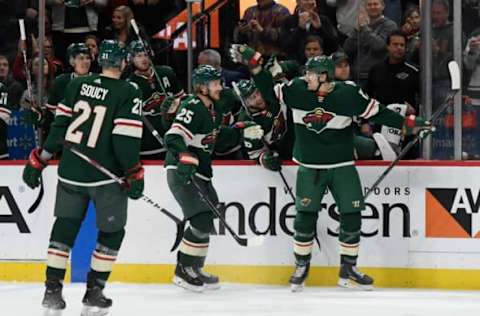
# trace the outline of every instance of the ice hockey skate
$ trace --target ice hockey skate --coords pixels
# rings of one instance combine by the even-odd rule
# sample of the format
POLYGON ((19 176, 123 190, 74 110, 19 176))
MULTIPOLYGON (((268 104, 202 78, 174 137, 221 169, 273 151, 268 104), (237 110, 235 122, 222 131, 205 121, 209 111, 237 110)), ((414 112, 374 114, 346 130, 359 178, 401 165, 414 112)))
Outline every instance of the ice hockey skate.
POLYGON ((188 266, 184 266, 178 262, 177 264, 173 281, 174 284, 187 290, 198 292, 203 292, 204 288, 204 283, 201 278, 199 274, 194 267, 188 266))
POLYGON ((204 271, 202 268, 198 267, 199 268, 194 268, 194 270, 198 275, 201 281, 203 281, 205 291, 206 290, 216 290, 220 288, 219 277, 217 276, 204 271))
POLYGON ((348 263, 343 263, 340 268, 338 286, 351 289, 359 289, 368 291, 373 290, 373 284, 374 280, 369 276, 360 272, 356 266, 348 263))
POLYGON ((82 302, 84 305, 80 316, 103 316, 107 314, 109 309, 112 305, 112 300, 104 296, 103 291, 99 286, 95 285, 91 286, 87 284, 87 290, 83 298, 82 302))
POLYGON ((299 292, 303 291, 305 283, 305 281, 308 276, 309 271, 310 267, 310 262, 306 262, 308 263, 301 264, 297 263, 294 272, 290 278, 289 282, 291 287, 291 291, 294 292, 299 292))
POLYGON ((57 280, 47 280, 45 284, 46 288, 43 300, 42 301, 42 305, 44 308, 44 316, 58 316, 62 315, 63 310, 66 308, 66 304, 62 296, 62 290, 63 286, 61 282, 57 280))

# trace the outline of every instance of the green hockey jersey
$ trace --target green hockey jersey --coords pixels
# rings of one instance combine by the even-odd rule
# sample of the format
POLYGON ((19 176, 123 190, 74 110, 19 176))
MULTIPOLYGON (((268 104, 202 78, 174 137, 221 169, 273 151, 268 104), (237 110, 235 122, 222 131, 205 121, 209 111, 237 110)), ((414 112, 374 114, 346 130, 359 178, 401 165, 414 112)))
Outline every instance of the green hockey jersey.
POLYGON ((9 157, 7 143, 7 135, 8 137, 7 131, 10 120, 11 114, 11 110, 8 105, 8 93, 7 86, 0 82, 0 159, 6 159, 9 157))
POLYGON ((178 154, 187 151, 197 156, 199 160, 199 164, 196 175, 207 181, 212 177, 211 156, 218 140, 225 133, 231 137, 238 143, 240 138, 240 133, 238 130, 222 125, 225 108, 216 103, 209 108, 197 97, 193 96, 189 96, 180 105, 173 123, 165 135, 165 143, 168 149, 165 164, 167 169, 175 168, 178 161, 178 154))
MULTIPOLYGON (((142 109, 142 98, 140 90, 132 83, 99 75, 74 78, 67 87, 64 100, 57 107, 55 119, 43 149, 54 154, 62 148, 64 140, 70 143, 88 156, 119 176, 123 176, 124 172, 139 162, 139 152, 143 125, 140 117, 142 109)), ((64 150, 60 162, 58 172, 60 181, 81 186, 96 186, 115 182, 68 150, 64 150)))
MULTIPOLYGON (((228 127, 235 123, 241 110, 242 106, 240 101, 234 92, 233 89, 224 87, 220 94, 220 100, 216 101, 217 106, 222 108, 222 126, 228 127)), ((241 148, 241 144, 238 140, 236 135, 237 131, 230 129, 224 129, 217 140, 215 147, 215 154, 219 157, 227 155, 233 153, 241 148)))
MULTIPOLYGON (((142 92, 143 98, 143 115, 149 120, 162 138, 168 129, 170 124, 163 119, 160 110, 160 106, 166 96, 165 95, 154 74, 148 77, 133 72, 127 80, 136 83, 142 92)), ((157 73, 161 80, 162 84, 168 95, 178 97, 184 94, 184 92, 174 72, 169 66, 157 66, 156 69, 157 73)), ((141 151, 141 155, 153 155, 167 151, 159 143, 149 130, 145 128, 142 138, 141 151)))
MULTIPOLYGON (((353 135, 353 121, 358 118, 369 119, 377 123, 397 128, 402 128, 404 121, 404 117, 380 104, 379 102, 365 94, 358 86, 349 82, 334 82, 334 89, 325 97, 320 96, 313 92, 308 90, 306 82, 303 77, 296 77, 290 82, 275 86, 276 97, 292 110, 295 138, 293 157, 294 161, 306 167, 315 168, 331 168, 354 164, 353 135)), ((259 84, 263 81, 268 82, 273 81, 269 72, 263 71, 253 77, 259 84)))

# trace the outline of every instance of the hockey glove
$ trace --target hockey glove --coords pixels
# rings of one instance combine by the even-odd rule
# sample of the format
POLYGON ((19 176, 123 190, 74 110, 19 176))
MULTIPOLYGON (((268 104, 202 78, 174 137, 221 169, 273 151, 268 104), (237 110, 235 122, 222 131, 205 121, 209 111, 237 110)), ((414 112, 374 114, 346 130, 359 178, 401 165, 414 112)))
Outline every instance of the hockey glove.
POLYGON ((257 52, 252 48, 246 45, 242 44, 232 44, 230 50, 229 50, 232 61, 236 63, 241 63, 250 67, 251 68, 255 68, 262 65, 262 55, 258 52, 257 52))
POLYGON ((431 122, 419 116, 412 115, 408 115, 405 120, 404 127, 404 133, 407 135, 415 134, 419 132, 421 132, 421 138, 425 137, 430 134, 434 131, 434 127, 431 124, 431 122))
POLYGON ((276 79, 280 77, 284 76, 283 70, 277 59, 278 58, 274 55, 272 55, 268 60, 265 65, 264 68, 265 69, 271 73, 272 77, 272 78, 276 79))
POLYGON ((179 160, 177 164, 177 174, 179 178, 181 184, 186 185, 190 183, 191 179, 194 175, 199 164, 199 159, 192 154, 188 152, 183 152, 179 154, 179 160))
POLYGON ((126 171, 126 182, 125 191, 128 197, 135 200, 140 198, 143 196, 144 186, 144 169, 140 163, 138 163, 133 167, 126 171))
POLYGON ((36 148, 31 151, 28 161, 23 171, 23 177, 22 175, 23 180, 27 185, 29 187, 33 189, 40 185, 40 179, 42 171, 47 165, 47 162, 43 160, 40 156, 41 150, 40 148, 36 148))
MULTIPOLYGON (((239 122, 235 125, 242 125, 242 135, 244 147, 250 152, 262 149, 264 147, 263 140, 264 132, 261 126, 252 121, 247 121, 243 122, 239 122)), ((257 158, 255 157, 249 157, 252 158, 257 158)))
POLYGON ((160 107, 160 110, 163 116, 166 121, 173 121, 174 118, 177 110, 180 104, 179 99, 178 99, 173 96, 167 96, 163 101, 160 107))
POLYGON ((260 155, 258 159, 260 165, 269 170, 273 171, 277 171, 281 170, 281 163, 282 163, 278 153, 274 151, 263 151, 260 155))

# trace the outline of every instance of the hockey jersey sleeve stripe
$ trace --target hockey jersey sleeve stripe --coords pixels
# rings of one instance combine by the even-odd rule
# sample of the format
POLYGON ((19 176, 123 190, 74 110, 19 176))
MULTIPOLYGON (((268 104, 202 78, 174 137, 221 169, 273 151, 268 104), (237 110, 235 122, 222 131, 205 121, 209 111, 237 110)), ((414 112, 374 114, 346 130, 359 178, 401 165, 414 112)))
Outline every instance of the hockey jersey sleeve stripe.
POLYGON ((56 111, 56 115, 61 115, 69 117, 71 117, 73 112, 72 109, 62 104, 59 104, 57 107, 56 111))
POLYGON ((55 111, 57 109, 57 105, 48 104, 47 102, 46 107, 49 109, 55 111))
POLYGON ((185 139, 187 143, 190 143, 194 138, 193 134, 185 127, 182 125, 177 123, 173 123, 171 127, 167 133, 170 134, 176 134, 181 136, 185 139))
POLYGON ((367 119, 375 115, 379 112, 380 105, 379 102, 374 99, 371 99, 371 100, 365 111, 359 116, 366 119, 367 119))
POLYGON ((121 119, 115 119, 114 122, 115 126, 112 132, 112 134, 127 136, 137 138, 142 138, 143 126, 142 122, 136 121, 137 120, 121 119))
POLYGON ((141 128, 143 128, 143 124, 141 121, 129 119, 115 119, 114 122, 115 125, 122 125, 133 126, 141 128))

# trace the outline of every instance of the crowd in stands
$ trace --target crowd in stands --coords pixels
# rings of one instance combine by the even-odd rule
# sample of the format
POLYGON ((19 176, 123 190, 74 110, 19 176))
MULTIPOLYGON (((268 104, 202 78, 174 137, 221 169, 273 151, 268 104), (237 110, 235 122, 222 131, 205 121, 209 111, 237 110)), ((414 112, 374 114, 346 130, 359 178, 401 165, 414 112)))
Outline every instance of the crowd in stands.
MULTIPOLYGON (((337 0, 297 0, 294 12, 273 0, 257 0, 257 4, 242 11, 231 36, 233 42, 246 44, 262 54, 264 62, 274 57, 281 63, 287 79, 301 74, 302 68, 308 58, 342 52, 346 54, 350 68, 349 78, 383 104, 408 104, 408 113, 423 114, 420 96, 420 77, 421 13, 418 0, 369 0, 359 1, 337 0)), ((9 1, 0 0, 0 82, 8 92, 8 103, 0 106, 0 137, 6 138, 10 116, 4 113, 29 109, 33 101, 26 89, 26 75, 22 52, 26 48, 29 58, 28 66, 35 96, 39 75, 44 77, 43 93, 46 105, 55 77, 72 71, 67 55, 67 47, 73 43, 85 43, 90 50, 92 61, 90 72, 100 72, 97 62, 99 42, 104 39, 117 39, 126 46, 136 38, 130 22, 133 17, 141 26, 141 33, 151 44, 153 48, 157 47, 152 36, 164 28, 167 21, 185 8, 185 0, 46 0, 45 39, 44 43, 45 59, 43 72, 38 68, 38 1, 28 0, 9 1), (18 18, 26 19, 27 42, 19 41, 18 18)), ((463 6, 464 132, 465 159, 480 159, 480 146, 476 145, 480 132, 477 122, 480 118, 480 9, 479 0, 463 0, 463 6)), ((450 82, 447 64, 453 57, 453 45, 452 0, 432 0, 433 53, 433 108, 438 107, 448 94, 450 82)), ((221 70, 227 87, 233 82, 250 77, 246 68, 231 65, 226 49, 209 49, 195 52, 198 64, 209 64, 221 70)), ((433 142, 435 159, 453 159, 453 114, 448 113, 437 123, 442 127, 433 142)), ((379 128, 367 122, 359 122, 359 133, 369 137, 379 128)), ((172 69, 180 75, 180 82, 185 83, 184 72, 175 68, 179 65, 171 64, 172 69)), ((407 158, 421 158, 418 147, 407 158)))

